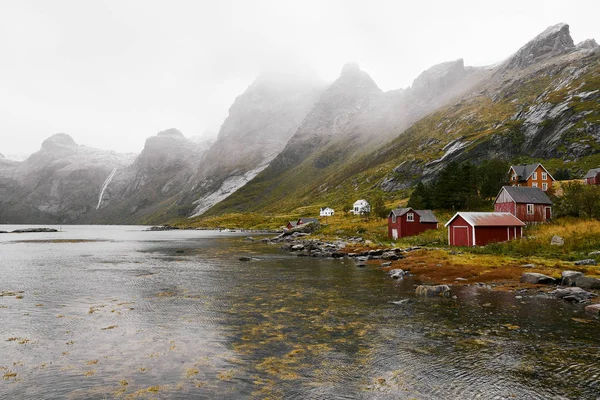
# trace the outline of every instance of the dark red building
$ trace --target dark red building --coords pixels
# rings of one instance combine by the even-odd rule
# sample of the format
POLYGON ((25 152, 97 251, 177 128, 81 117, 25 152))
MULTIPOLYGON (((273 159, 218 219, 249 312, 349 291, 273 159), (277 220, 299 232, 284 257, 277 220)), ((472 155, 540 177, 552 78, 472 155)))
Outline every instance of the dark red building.
POLYGON ((448 228, 448 241, 450 245, 457 246, 484 246, 490 243, 498 242, 502 242, 522 237, 522 228, 525 224, 512 214, 505 212, 458 212, 451 218, 445 226, 448 228))
POLYGON ((584 177, 584 182, 585 184, 598 185, 600 184, 600 168, 596 168, 594 169, 590 169, 584 177))
POLYGON ((394 240, 403 237, 415 235, 430 229, 438 229, 438 222, 435 216, 431 210, 415 210, 411 208, 402 208, 398 209, 392 210, 388 216, 388 236, 394 240))
POLYGON ((522 221, 528 223, 546 222, 552 218, 552 202, 544 191, 536 187, 522 187, 504 186, 500 191, 494 203, 494 208, 496 212, 508 212, 512 214, 522 221))

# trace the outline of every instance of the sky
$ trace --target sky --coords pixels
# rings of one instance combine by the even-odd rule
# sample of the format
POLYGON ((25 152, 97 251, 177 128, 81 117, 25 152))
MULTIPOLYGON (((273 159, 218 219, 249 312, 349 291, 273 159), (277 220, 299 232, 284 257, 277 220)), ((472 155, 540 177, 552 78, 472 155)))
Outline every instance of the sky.
POLYGON ((271 72, 286 73, 293 79, 295 73, 309 68, 328 83, 336 79, 345 63, 356 62, 385 90, 408 87, 421 72, 438 63, 463 58, 466 65, 479 66, 494 64, 505 59, 547 27, 562 22, 568 23, 575 44, 590 37, 600 41, 600 0, 565 1, 449 1, 305 0, 301 1, 269 0, 160 1, 144 0, 83 1, 79 0, 0 0, 0 153, 10 158, 24 157, 38 150, 45 139, 56 133, 68 133, 78 144, 115 151, 140 153, 146 139, 165 129, 178 128, 186 137, 215 135, 228 113, 229 107, 260 73, 271 72))

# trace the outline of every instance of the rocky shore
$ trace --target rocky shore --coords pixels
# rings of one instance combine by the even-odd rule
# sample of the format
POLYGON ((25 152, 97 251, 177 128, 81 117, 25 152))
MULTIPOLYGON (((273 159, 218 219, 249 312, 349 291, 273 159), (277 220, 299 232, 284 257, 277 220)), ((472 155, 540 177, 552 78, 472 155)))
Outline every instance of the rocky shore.
MULTIPOLYGON (((369 245, 360 237, 354 237, 332 240, 326 240, 311 238, 312 229, 308 226, 285 231, 275 237, 261 239, 262 242, 280 246, 280 248, 300 257, 348 258, 354 260, 356 267, 364 267, 368 264, 387 269, 390 279, 400 279, 412 275, 410 268, 398 268, 404 260, 413 252, 420 250, 441 250, 439 249, 424 249, 420 247, 400 248, 381 248, 356 251, 369 245)), ((535 290, 537 295, 542 293, 562 301, 577 303, 588 303, 585 309, 586 312, 596 316, 600 316, 600 304, 591 304, 598 301, 598 291, 600 291, 600 279, 586 276, 583 272, 568 270, 561 272, 561 278, 556 278, 536 272, 522 272, 520 282, 507 282, 486 284, 481 282, 468 283, 464 278, 455 278, 455 285, 473 285, 481 289, 490 290, 502 290, 507 287, 509 291, 517 291, 516 297, 521 297, 528 292, 535 290)), ((452 297, 452 285, 420 285, 415 288, 415 295, 425 297, 452 297)), ((574 262, 573 266, 590 265, 595 265, 595 259, 587 259, 574 262)), ((440 264, 436 264, 435 268, 443 272, 444 266, 440 264)), ((534 265, 523 265, 522 268, 534 268, 534 265)), ((454 251, 448 254, 459 254, 454 251)))
POLYGON ((6 231, 0 231, 0 233, 29 233, 58 232, 58 230, 50 228, 27 228, 25 229, 20 229, 14 230, 10 232, 6 231))

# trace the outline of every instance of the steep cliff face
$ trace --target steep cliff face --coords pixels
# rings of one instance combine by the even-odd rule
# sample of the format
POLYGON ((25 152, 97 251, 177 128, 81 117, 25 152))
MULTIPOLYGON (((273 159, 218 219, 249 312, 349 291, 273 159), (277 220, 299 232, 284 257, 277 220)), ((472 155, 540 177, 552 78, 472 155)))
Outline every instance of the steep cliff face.
POLYGON ((186 189, 187 193, 179 203, 194 202, 194 215, 200 214, 237 190, 263 170, 281 151, 294 133, 321 93, 325 84, 310 74, 292 77, 283 75, 266 74, 261 76, 241 95, 235 101, 219 132, 217 140, 201 163, 191 185, 186 189))
POLYGON ((71 223, 78 222, 94 209, 99 191, 107 175, 115 168, 120 168, 132 162, 132 157, 107 151, 103 151, 79 145, 67 134, 56 134, 43 142, 41 149, 22 162, 11 162, 0 166, 3 181, 0 185, 3 189, 1 204, 0 221, 7 223, 71 223))
POLYGON ((188 139, 179 131, 175 129, 169 129, 147 139, 143 150, 133 163, 125 168, 115 170, 107 178, 99 195, 96 210, 91 217, 92 221, 106 221, 111 222, 117 219, 122 223, 126 222, 131 223, 144 220, 159 210, 162 215, 177 216, 181 213, 187 216, 190 211, 190 207, 181 209, 173 205, 179 198, 187 185, 189 185, 211 143, 207 142, 198 143, 188 139))

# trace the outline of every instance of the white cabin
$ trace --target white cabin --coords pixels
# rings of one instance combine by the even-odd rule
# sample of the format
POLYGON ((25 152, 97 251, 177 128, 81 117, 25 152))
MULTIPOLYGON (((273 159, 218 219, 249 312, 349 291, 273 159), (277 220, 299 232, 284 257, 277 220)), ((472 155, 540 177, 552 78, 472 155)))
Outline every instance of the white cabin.
POLYGON ((352 212, 356 215, 365 214, 363 213, 368 213, 371 211, 369 203, 366 200, 362 199, 358 200, 354 203, 352 212))
POLYGON ((329 207, 324 207, 320 209, 320 216, 323 217, 333 216, 334 214, 334 209, 333 209, 329 207))

